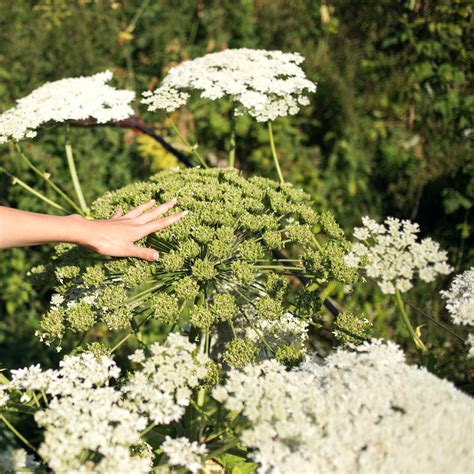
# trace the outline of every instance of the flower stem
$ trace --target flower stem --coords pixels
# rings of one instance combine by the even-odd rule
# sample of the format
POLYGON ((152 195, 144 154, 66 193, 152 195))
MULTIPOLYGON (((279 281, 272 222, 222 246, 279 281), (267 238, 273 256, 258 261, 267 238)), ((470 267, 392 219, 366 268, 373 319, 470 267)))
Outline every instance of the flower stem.
POLYGON ((197 144, 193 145, 191 145, 188 141, 180 132, 174 122, 170 117, 169 120, 174 131, 184 144, 188 147, 191 152, 197 159, 202 166, 207 169, 208 167, 204 160, 201 156, 197 150, 198 146, 197 144))
POLYGON ((36 453, 37 452, 35 448, 31 444, 22 434, 18 432, 14 426, 9 422, 3 414, 0 414, 0 419, 10 430, 14 435, 18 438, 31 450, 36 453))
POLYGON ((12 186, 17 184, 21 187, 27 191, 40 199, 49 205, 53 207, 66 213, 66 209, 62 206, 54 201, 53 201, 40 192, 32 188, 19 178, 13 175, 8 172, 2 167, 0 167, 0 172, 2 172, 8 176, 12 179, 12 186))
POLYGON ((235 446, 239 443, 239 439, 234 439, 221 447, 210 453, 210 457, 216 457, 226 452, 230 449, 235 446))
POLYGON ((67 129, 66 136, 66 142, 65 146, 66 156, 70 174, 73 184, 79 203, 80 207, 85 215, 89 215, 89 209, 86 203, 82 190, 78 176, 73 154, 72 147, 69 141, 69 129, 67 129))
POLYGON ((398 290, 396 290, 395 299, 401 315, 402 319, 404 322, 410 335, 412 338, 417 348, 423 352, 428 352, 428 350, 415 330, 412 325, 407 314, 404 303, 398 290))
POLYGON ((34 165, 26 156, 23 152, 18 144, 16 144, 16 149, 20 156, 33 171, 41 178, 56 192, 77 212, 82 215, 84 215, 84 213, 77 204, 50 179, 51 177, 49 173, 43 172, 34 165))
POLYGON ((329 297, 329 296, 336 287, 337 286, 337 282, 335 281, 330 281, 324 290, 320 293, 320 297, 322 301, 323 301, 329 297))
POLYGON ((268 120, 268 128, 270 143, 273 158, 275 165, 279 178, 280 184, 284 184, 285 180, 284 179, 281 171, 277 154, 274 141, 273 131, 272 126, 272 122, 268 120))
POLYGON ((235 163, 236 143, 236 120, 234 111, 232 110, 231 114, 230 125, 230 140, 229 161, 228 166, 231 168, 235 167, 235 163))

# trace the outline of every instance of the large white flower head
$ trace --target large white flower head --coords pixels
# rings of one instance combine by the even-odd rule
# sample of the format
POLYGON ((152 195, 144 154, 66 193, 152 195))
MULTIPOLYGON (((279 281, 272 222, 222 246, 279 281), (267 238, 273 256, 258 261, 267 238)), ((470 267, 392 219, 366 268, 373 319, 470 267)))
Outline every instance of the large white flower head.
POLYGON ((357 473, 372 472, 388 473, 397 472, 469 472, 473 453, 472 440, 464 433, 472 431, 474 402, 448 382, 439 379, 424 370, 405 364, 403 352, 394 344, 373 341, 359 346, 352 352, 341 350, 330 356, 322 363, 309 357, 298 369, 288 370, 274 361, 266 361, 256 366, 249 366, 241 371, 233 368, 225 386, 218 386, 213 393, 215 398, 224 403, 228 409, 240 412, 249 420, 251 427, 244 430, 241 436, 242 445, 253 449, 252 456, 259 464, 261 473, 282 473, 298 471, 334 473, 349 472, 357 473))
POLYGON ((442 296, 446 299, 446 307, 454 323, 459 324, 474 326, 474 267, 473 267, 463 273, 458 275, 454 278, 449 290, 440 292, 442 296))
POLYGON ((235 104, 237 114, 248 113, 261 122, 273 120, 280 116, 295 115, 301 106, 308 105, 309 101, 306 93, 316 92, 316 84, 308 80, 300 66, 304 59, 299 53, 285 53, 281 51, 270 51, 241 48, 243 49, 230 49, 220 52, 209 54, 191 61, 186 61, 170 70, 158 89, 144 93, 142 102, 148 106, 148 110, 153 111, 160 109, 172 112, 186 103, 192 90, 200 91, 200 97, 215 100, 225 97, 235 104))
POLYGON ((426 282, 432 282, 438 274, 447 275, 453 270, 447 263, 447 252, 440 249, 439 244, 428 238, 417 241, 419 225, 410 221, 387 217, 382 225, 366 216, 362 219, 363 227, 354 228, 354 237, 359 241, 352 246, 352 251, 345 256, 345 263, 351 267, 362 267, 368 277, 376 280, 383 293, 394 294, 397 290, 404 293, 413 287, 413 280, 417 277, 426 282))
POLYGON ((49 122, 63 122, 73 120, 79 120, 94 119, 99 123, 122 120, 132 116, 134 112, 130 104, 135 99, 135 92, 127 90, 119 90, 107 84, 113 77, 111 70, 90 76, 71 78, 46 83, 27 96, 17 101, 17 105, 0 115, 0 144, 9 140, 18 141, 22 139, 35 137, 40 126, 49 122))

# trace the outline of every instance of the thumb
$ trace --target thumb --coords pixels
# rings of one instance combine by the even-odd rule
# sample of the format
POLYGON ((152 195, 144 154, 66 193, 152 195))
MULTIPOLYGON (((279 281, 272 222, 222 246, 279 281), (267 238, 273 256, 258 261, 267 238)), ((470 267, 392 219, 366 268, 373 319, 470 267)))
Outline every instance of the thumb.
POLYGON ((159 259, 159 254, 156 250, 149 248, 140 247, 135 245, 131 245, 129 253, 128 251, 128 257, 133 257, 143 259, 151 262, 155 261, 159 259))

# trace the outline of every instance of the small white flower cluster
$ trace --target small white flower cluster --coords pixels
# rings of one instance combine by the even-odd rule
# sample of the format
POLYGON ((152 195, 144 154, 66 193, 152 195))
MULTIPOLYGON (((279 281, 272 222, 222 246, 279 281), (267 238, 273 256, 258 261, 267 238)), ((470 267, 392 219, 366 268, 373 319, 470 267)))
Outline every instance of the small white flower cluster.
MULTIPOLYGON (((247 314, 257 327, 260 333, 268 344, 273 347, 281 347, 287 345, 292 346, 296 346, 304 350, 304 346, 308 336, 308 323, 288 312, 283 315, 277 320, 270 320, 259 317, 251 306, 246 306, 247 314)), ((261 349, 265 349, 261 342, 261 338, 252 327, 248 327, 247 321, 243 319, 242 323, 245 330, 244 337, 254 343, 262 345, 261 349)))
MULTIPOLYGON (((454 323, 465 325, 474 326, 474 266, 468 270, 454 278, 449 290, 440 292, 442 296, 446 299, 446 307, 454 323)), ((469 334, 467 342, 470 346, 469 357, 474 357, 474 334, 469 334)))
POLYGON ((167 435, 165 440, 161 446, 161 448, 168 458, 167 463, 172 466, 179 466, 184 467, 193 474, 197 473, 203 467, 202 458, 207 452, 206 446, 198 443, 195 441, 192 442, 188 439, 184 437, 173 439, 168 436, 167 435))
POLYGON ((150 348, 151 355, 146 358, 142 350, 136 351, 131 360, 142 365, 142 369, 134 373, 124 388, 125 393, 139 412, 144 414, 157 424, 167 424, 173 421, 179 420, 185 411, 185 407, 189 405, 192 393, 191 389, 196 387, 200 381, 207 376, 208 370, 206 366, 209 359, 205 354, 199 353, 193 356, 196 346, 188 341, 183 335, 172 333, 168 336, 166 346, 155 343, 150 348))
POLYGON ((273 120, 280 116, 295 115, 301 107, 310 103, 305 93, 316 92, 316 84, 308 80, 300 66, 304 59, 299 53, 284 53, 280 51, 270 51, 241 48, 243 49, 230 49, 220 52, 209 54, 191 61, 186 61, 170 70, 158 89, 144 93, 142 103, 148 105, 148 110, 153 111, 160 109, 172 112, 186 103, 190 96, 190 91, 195 90, 201 91, 200 97, 215 100, 225 97, 235 103, 237 114, 248 113, 261 122, 273 120))
MULTIPOLYGON (((139 455, 133 453, 133 449, 141 445, 141 433, 151 422, 166 424, 179 419, 184 413, 184 407, 188 405, 194 388, 208 373, 206 366, 208 359, 204 354, 193 356, 196 349, 183 335, 171 334, 165 344, 161 345, 157 343, 151 346, 151 356, 146 358, 142 350, 136 351, 130 358, 141 365, 141 369, 134 371, 120 388, 112 387, 111 382, 120 378, 120 371, 113 359, 106 356, 98 357, 91 353, 67 357, 61 362, 58 370, 42 370, 39 365, 12 371, 12 378, 9 384, 1 387, 24 392, 21 401, 28 402, 31 392, 39 391, 51 397, 46 408, 35 413, 35 422, 44 429, 44 440, 38 451, 43 460, 56 472, 66 472, 79 471, 83 468, 97 473, 124 472, 142 473, 151 471, 152 455, 148 450, 141 450, 139 455), (95 454, 96 458, 84 460, 83 453, 95 454)), ((206 451, 200 448, 195 453, 206 451)))
POLYGON ((6 405, 9 400, 9 396, 7 392, 7 386, 1 385, 0 386, 0 408, 6 405))
POLYGON ((353 243, 352 250, 345 257, 345 263, 350 267, 356 268, 360 266, 364 268, 367 276, 376 280, 383 293, 388 294, 395 294, 396 291, 405 292, 411 289, 416 275, 425 282, 432 282, 438 274, 447 275, 453 270, 447 263, 447 252, 440 249, 440 245, 428 237, 417 243, 418 224, 390 217, 386 218, 384 224, 379 224, 365 215, 362 220, 364 227, 354 228, 354 237, 361 242, 353 243))
POLYGON ((36 136, 36 130, 42 125, 51 121, 58 122, 77 120, 95 119, 99 123, 126 119, 135 113, 129 104, 135 99, 135 92, 126 90, 119 90, 106 84, 113 78, 111 70, 85 77, 68 78, 46 83, 27 96, 17 101, 17 105, 0 115, 0 144, 9 140, 18 141, 24 138, 32 138, 36 136))
POLYGON ((321 362, 308 358, 299 368, 289 371, 274 361, 268 361, 240 370, 233 369, 225 386, 215 388, 212 395, 230 410, 241 412, 252 424, 242 432, 241 441, 244 446, 253 449, 253 459, 260 464, 260 473, 311 472, 339 473, 344 472, 470 472, 473 453, 472 440, 465 434, 472 431, 474 402, 448 382, 437 378, 423 369, 407 365, 402 352, 395 344, 374 341, 360 345, 352 352, 340 350, 321 362))
POLYGON ((4 473, 31 472, 35 472, 35 469, 39 467, 39 463, 35 461, 33 456, 28 454, 24 449, 18 449, 10 448, 4 451, 0 451, 0 472, 4 473))

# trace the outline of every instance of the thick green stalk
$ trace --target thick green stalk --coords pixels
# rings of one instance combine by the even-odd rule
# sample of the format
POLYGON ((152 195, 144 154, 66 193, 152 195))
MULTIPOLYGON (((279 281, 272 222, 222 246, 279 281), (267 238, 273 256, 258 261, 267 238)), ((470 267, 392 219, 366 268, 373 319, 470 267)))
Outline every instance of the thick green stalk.
POLYGON ((230 140, 229 161, 228 166, 231 168, 235 167, 235 163, 236 143, 236 120, 234 111, 231 112, 230 127, 230 140))
POLYGON ((326 300, 330 295, 337 285, 337 282, 335 281, 330 281, 324 290, 320 293, 320 297, 322 301, 326 300))
POLYGON ((81 208, 84 214, 89 215, 89 209, 87 205, 83 194, 74 160, 73 152, 71 145, 69 141, 69 126, 66 131, 66 142, 65 146, 66 156, 68 164, 70 174, 77 197, 81 208))
POLYGON ((3 414, 0 414, 0 419, 10 430, 15 436, 19 439, 31 450, 36 453, 37 452, 35 448, 31 444, 22 434, 18 432, 14 426, 9 422, 3 414))
POLYGON ((51 180, 51 175, 38 169, 26 156, 21 149, 17 143, 16 148, 20 156, 32 170, 52 188, 56 192, 77 212, 82 215, 85 214, 76 203, 51 180))
POLYGON ((410 321, 407 313, 405 307, 404 303, 398 290, 396 290, 395 299, 401 315, 403 321, 405 325, 417 348, 426 353, 428 350, 424 344, 421 339, 417 334, 410 321))
POLYGON ((268 121, 268 128, 270 143, 273 158, 274 162, 279 178, 280 184, 284 184, 285 181, 283 177, 279 163, 279 161, 276 150, 274 140, 272 125, 272 121, 268 121))
POLYGON ((170 117, 169 120, 174 131, 181 140, 188 148, 190 152, 194 155, 202 166, 207 169, 208 167, 204 160, 201 156, 197 150, 198 146, 197 144, 195 145, 191 145, 187 140, 179 131, 173 120, 170 117))
POLYGON ((12 186, 17 184, 30 193, 42 200, 49 205, 53 207, 66 213, 66 209, 64 207, 48 198, 40 192, 32 188, 24 182, 19 178, 7 172, 4 168, 0 167, 0 171, 11 177, 12 181, 12 186))

